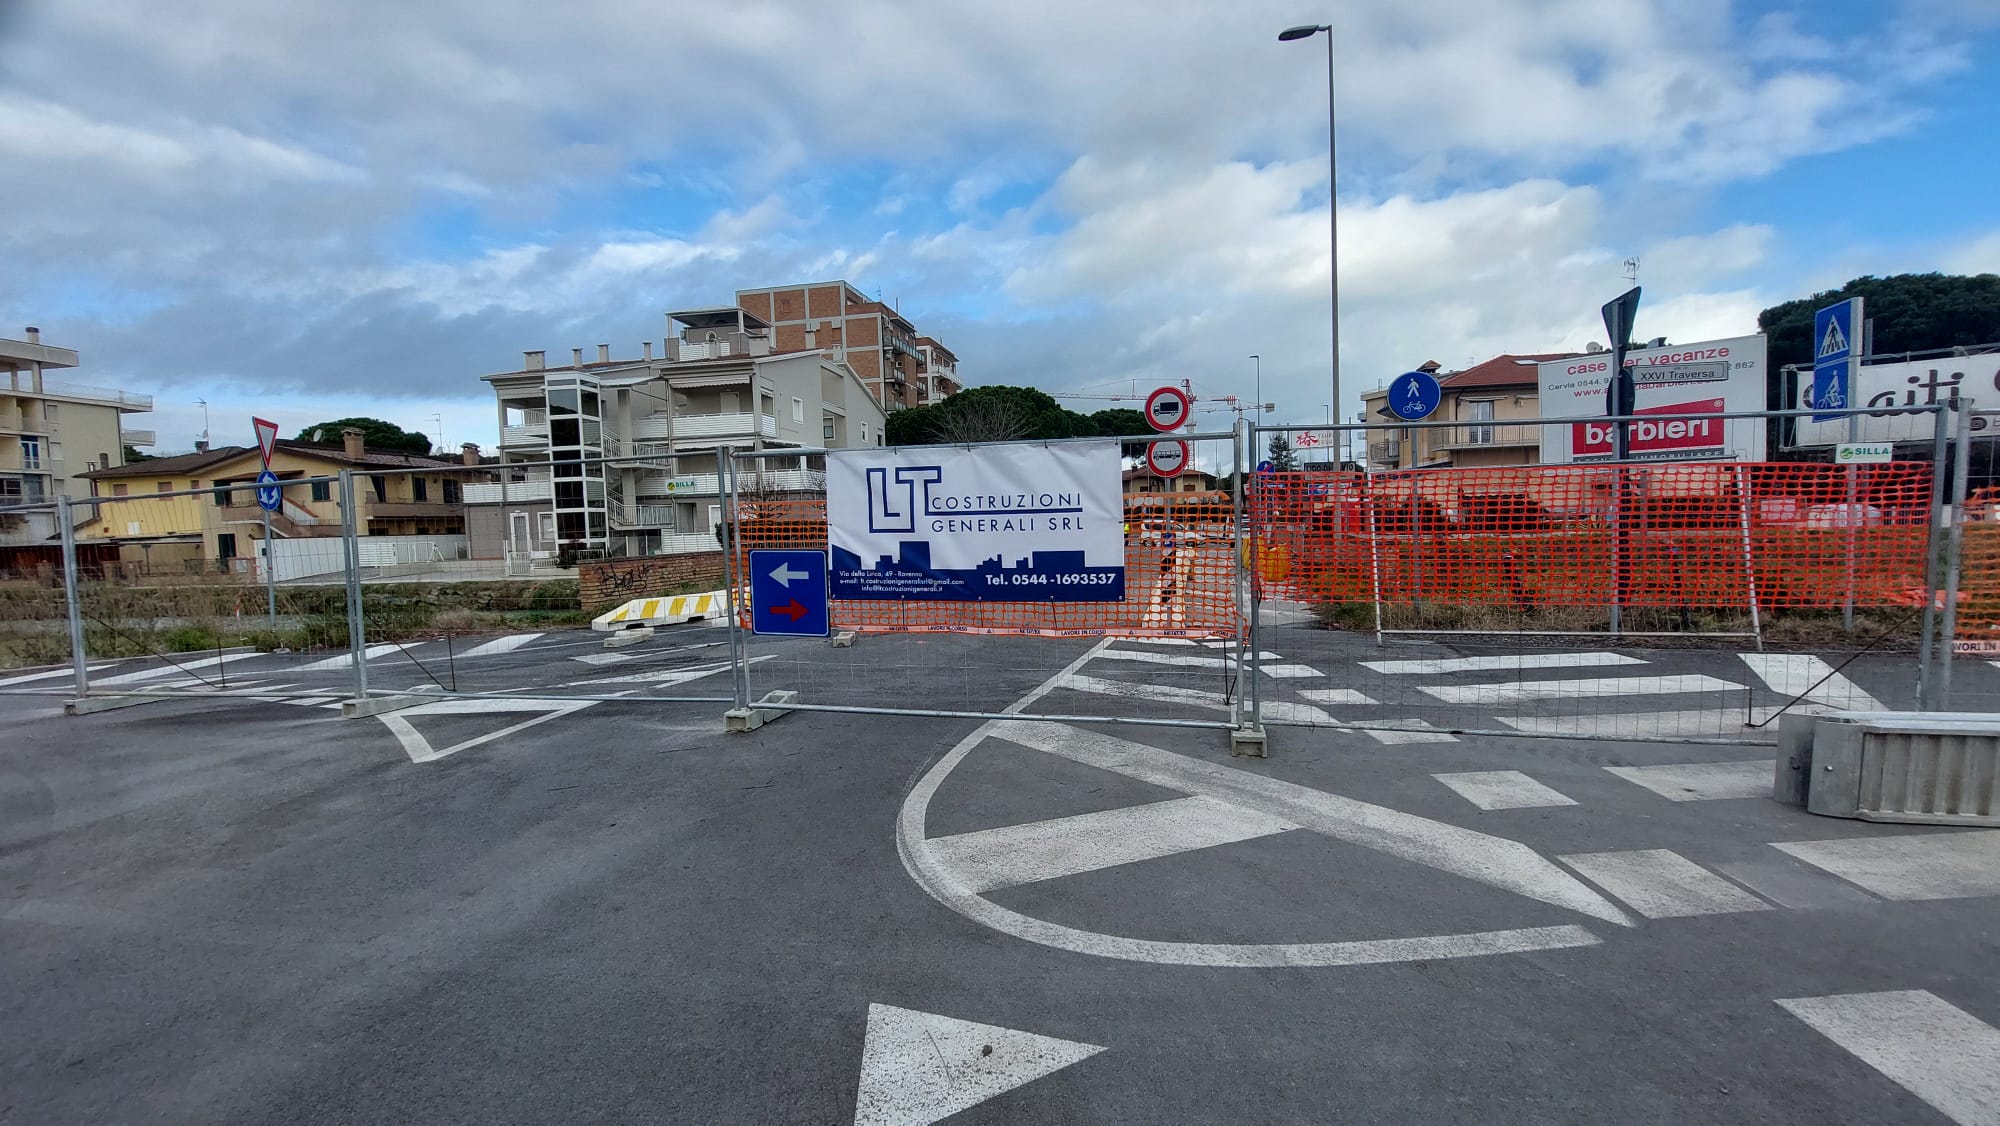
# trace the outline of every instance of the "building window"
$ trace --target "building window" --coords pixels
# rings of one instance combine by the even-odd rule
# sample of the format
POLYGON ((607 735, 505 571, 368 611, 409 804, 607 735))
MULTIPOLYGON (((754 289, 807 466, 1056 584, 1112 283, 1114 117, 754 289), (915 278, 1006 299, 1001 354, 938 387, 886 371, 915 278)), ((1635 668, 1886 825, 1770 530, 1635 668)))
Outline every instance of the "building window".
POLYGON ((172 481, 158 481, 156 484, 156 492, 163 494, 168 493, 172 491, 172 481))
POLYGON ((455 504, 462 503, 462 491, 460 481, 448 479, 442 482, 442 491, 443 501, 448 504, 455 504))
POLYGON ((51 402, 43 402, 43 419, 52 423, 58 419, 58 404, 51 402))
POLYGON ((858 434, 860 442, 864 444, 868 441, 868 430, 866 422, 862 420, 859 424, 858 434))
POLYGON ((127 484, 123 483, 115 483, 112 487, 112 497, 126 497, 129 493, 129 488, 127 484))
POLYGON ((805 420, 805 405, 803 399, 794 397, 791 401, 792 405, 792 419, 795 424, 803 424, 805 420))
POLYGON ((829 418, 823 420, 823 440, 829 442, 834 441, 836 434, 836 422, 829 418))
MULTIPOLYGON (((1463 404, 1469 409, 1468 420, 1477 423, 1491 423, 1495 416, 1495 403, 1489 400, 1474 400, 1463 404)), ((1474 444, 1492 444, 1494 440, 1494 428, 1490 425, 1468 427, 1467 442, 1474 444)))
POLYGON ((537 514, 539 527, 539 541, 553 543, 556 539, 556 524, 554 512, 541 512, 537 514))
POLYGON ((226 561, 235 557, 237 552, 236 543, 236 536, 232 533, 224 533, 217 536, 217 551, 218 559, 226 561))
POLYGON ((331 500, 332 483, 324 480, 312 482, 310 486, 310 499, 315 502, 326 502, 331 500))
POLYGON ((412 484, 413 497, 415 501, 422 502, 428 500, 428 481, 421 477, 412 477, 412 484))
POLYGON ((39 439, 23 437, 20 441, 22 468, 28 470, 41 470, 41 447, 39 439))
POLYGON ((375 502, 380 503, 387 503, 387 478, 382 476, 375 476, 370 478, 373 488, 375 502))
POLYGON ((188 484, 188 489, 191 491, 199 491, 201 487, 201 482, 198 480, 190 480, 188 484))

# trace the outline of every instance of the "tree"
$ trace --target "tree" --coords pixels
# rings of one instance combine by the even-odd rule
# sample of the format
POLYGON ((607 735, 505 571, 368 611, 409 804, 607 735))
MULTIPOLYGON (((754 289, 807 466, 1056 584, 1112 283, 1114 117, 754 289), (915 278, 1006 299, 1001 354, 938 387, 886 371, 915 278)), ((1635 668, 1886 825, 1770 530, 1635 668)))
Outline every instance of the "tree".
POLYGON ((1952 275, 1930 273, 1855 278, 1842 287, 1767 308, 1759 314, 1758 323, 1767 336, 1768 364, 1775 385, 1778 371, 1787 365, 1810 367, 1814 357, 1812 334, 1814 314, 1821 307, 1856 296, 1866 299, 1865 315, 1877 323, 1872 349, 1877 356, 2000 342, 2000 274, 1952 275))
POLYGON ((314 424, 303 428, 295 437, 294 441, 314 441, 313 434, 317 430, 320 442, 339 443, 343 429, 356 428, 362 430, 365 445, 370 449, 404 451, 419 454, 429 454, 432 446, 431 439, 420 431, 412 432, 384 420, 366 417, 350 417, 314 424))
POLYGON ((1108 437, 1139 436, 1151 435, 1154 431, 1141 411, 1129 408, 1111 408, 1093 412, 1089 417, 1097 435, 1108 437))
POLYGON ((1297 464, 1292 445, 1288 437, 1281 433, 1272 435, 1269 445, 1269 458, 1274 472, 1296 472, 1297 464))
POLYGON ((1064 408, 1045 392, 1025 387, 989 386, 967 389, 934 405, 890 414, 886 430, 889 445, 953 444, 991 441, 1032 440, 1095 435, 1097 431, 1092 419, 1064 408))
POLYGON ((126 444, 122 448, 123 463, 128 465, 155 459, 155 455, 145 453, 130 444, 126 444))

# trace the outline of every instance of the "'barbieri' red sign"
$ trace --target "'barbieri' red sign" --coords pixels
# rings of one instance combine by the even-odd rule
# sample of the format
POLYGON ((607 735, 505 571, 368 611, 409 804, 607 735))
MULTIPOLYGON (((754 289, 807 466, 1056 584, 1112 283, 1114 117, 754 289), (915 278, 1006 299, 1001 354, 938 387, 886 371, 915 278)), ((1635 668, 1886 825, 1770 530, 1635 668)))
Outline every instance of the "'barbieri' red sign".
MULTIPOLYGON (((1633 459, 1658 460, 1701 460, 1726 456, 1726 421, 1713 418, 1690 419, 1641 420, 1630 423, 1628 452, 1633 459)), ((1572 458, 1578 462, 1613 460, 1615 422, 1591 421, 1572 425, 1572 458)), ((1649 416, 1724 412, 1724 398, 1708 398, 1635 410, 1636 415, 1649 416)))

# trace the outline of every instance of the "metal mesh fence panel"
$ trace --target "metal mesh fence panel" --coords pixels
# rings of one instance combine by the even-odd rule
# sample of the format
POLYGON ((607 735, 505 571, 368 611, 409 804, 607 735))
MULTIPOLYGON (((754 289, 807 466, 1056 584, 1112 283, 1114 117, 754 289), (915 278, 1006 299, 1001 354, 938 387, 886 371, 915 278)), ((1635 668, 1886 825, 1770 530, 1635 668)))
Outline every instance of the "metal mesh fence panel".
POLYGON ((1440 739, 1467 732, 1635 739, 1770 741, 1780 711, 1915 706, 1914 657, 1925 598, 1931 466, 1917 461, 1858 466, 1781 463, 1550 465, 1260 475, 1250 495, 1251 564, 1264 600, 1259 634, 1265 722, 1379 728, 1388 743, 1440 739))
MULTIPOLYGON (((1014 706, 1020 715, 1233 727, 1241 699, 1236 646, 1242 631, 1234 498, 1208 473, 1165 479, 1130 470, 1122 503, 1125 582, 1123 601, 1067 601, 1056 588, 1048 598, 987 601, 835 600, 830 603, 832 630, 856 635, 851 647, 812 639, 754 637, 748 647, 753 699, 767 689, 797 691, 802 706, 925 714, 988 715, 1014 706)), ((752 552, 785 549, 828 551, 827 504, 823 489, 789 489, 768 481, 757 457, 738 457, 732 544, 737 575, 750 574, 752 552)), ((1227 440, 1196 443, 1195 463, 1232 469, 1235 453, 1227 440)))
POLYGON ((1955 564, 1958 574, 1953 645, 1953 665, 1950 698, 1942 703, 1950 710, 2000 712, 2000 433, 2000 412, 1987 411, 1972 416, 1961 454, 1966 462, 1965 493, 1954 512, 1963 523, 1955 564))
POLYGON ((222 483, 195 490, 186 481, 160 480, 154 492, 97 498, 73 504, 80 569, 77 610, 82 620, 91 695, 272 694, 328 703, 350 691, 339 510, 332 502, 331 479, 297 479, 272 486, 279 504, 268 512, 259 505, 256 488, 245 482, 222 483))
MULTIPOLYGON (((0 692, 66 693, 74 690, 65 588, 65 557, 60 541, 61 508, 52 504, 0 508, 0 692)), ((85 556, 85 565, 96 566, 102 553, 92 552, 85 556)))

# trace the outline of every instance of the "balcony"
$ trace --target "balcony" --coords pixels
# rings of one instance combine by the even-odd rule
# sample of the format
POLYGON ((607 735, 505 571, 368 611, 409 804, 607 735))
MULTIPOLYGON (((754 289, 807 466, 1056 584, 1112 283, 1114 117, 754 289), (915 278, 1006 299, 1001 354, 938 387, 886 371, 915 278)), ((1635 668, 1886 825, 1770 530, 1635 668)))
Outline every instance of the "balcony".
POLYGON ((661 413, 634 422, 633 438, 640 441, 645 439, 683 441, 709 439, 747 438, 759 435, 771 438, 778 437, 778 422, 775 416, 760 416, 747 412, 710 414, 678 414, 670 420, 661 413))
POLYGON ((641 503, 611 505, 607 507, 607 513, 612 526, 622 529, 671 529, 675 524, 677 516, 673 505, 649 505, 641 503))
POLYGON ((713 334, 715 339, 687 340, 672 336, 666 340, 666 360, 671 363, 725 358, 735 356, 761 356, 771 354, 771 339, 767 336, 755 336, 734 332, 713 334))
POLYGON ((463 496, 466 504, 526 503, 553 500, 552 481, 542 479, 522 482, 488 483, 471 483, 463 486, 463 496))
POLYGON ((1368 443, 1368 459, 1371 465, 1392 466, 1399 464, 1402 450, 1402 442, 1395 440, 1377 441, 1368 443))
POLYGON ((1515 448, 1539 448, 1541 425, 1531 425, 1481 422, 1434 429, 1429 432, 1429 446, 1433 451, 1515 448))
POLYGON ((372 500, 367 503, 366 514, 370 519, 464 517, 463 505, 438 502, 385 502, 372 500))
POLYGON ((547 444, 549 431, 546 423, 502 427, 500 443, 502 448, 544 448, 547 444))
POLYGON ((635 492, 639 497, 663 497, 714 496, 719 494, 719 478, 717 474, 673 475, 656 473, 641 476, 637 482, 635 492))
POLYGON ((139 448, 149 448, 156 445, 156 431, 149 429, 122 429, 121 434, 122 444, 128 445, 139 448))
POLYGON ((86 400, 113 405, 130 412, 149 412, 154 408, 153 396, 114 389, 45 379, 43 394, 53 398, 86 400))

